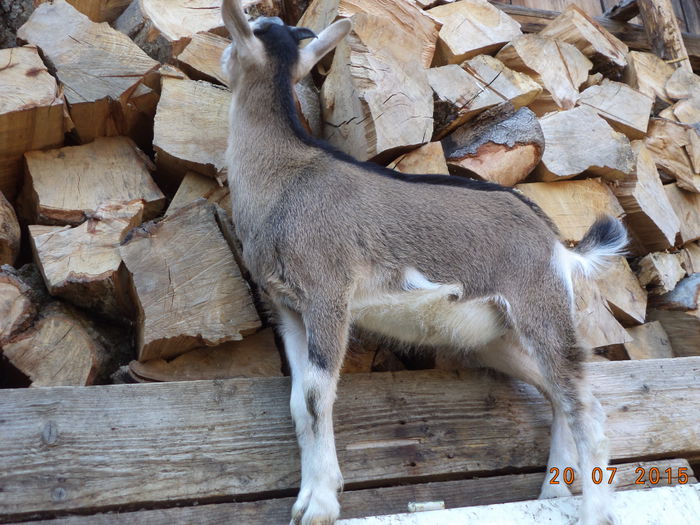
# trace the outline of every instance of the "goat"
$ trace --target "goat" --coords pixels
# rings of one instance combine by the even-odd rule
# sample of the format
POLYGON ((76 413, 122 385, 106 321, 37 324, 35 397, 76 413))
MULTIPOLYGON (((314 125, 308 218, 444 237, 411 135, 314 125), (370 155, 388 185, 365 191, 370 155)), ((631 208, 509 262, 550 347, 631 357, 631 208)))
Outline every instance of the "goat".
MULTIPOLYGON (((351 21, 339 19, 316 36, 308 29, 286 26, 279 18, 260 18, 249 24, 238 0, 223 0, 222 15, 233 41, 221 57, 232 93, 229 140, 226 155, 234 222, 241 245, 243 261, 276 315, 292 377, 290 404, 301 454, 301 488, 292 510, 292 524, 333 524, 338 517, 342 478, 335 450, 332 415, 337 382, 352 325, 407 343, 418 343, 471 356, 484 365, 536 385, 554 407, 549 467, 578 466, 583 482, 582 523, 613 524, 610 488, 592 483, 592 468, 607 466, 607 443, 603 429, 604 415, 585 378, 582 362, 586 353, 577 341, 572 315, 574 274, 593 275, 612 256, 621 253, 628 241, 623 225, 612 217, 600 217, 573 251, 564 247, 553 224, 538 207, 513 189, 460 177, 403 174, 359 161, 306 134, 297 117, 292 92, 293 83, 307 75, 316 63, 350 33, 351 21), (303 50, 297 47, 301 40, 316 37, 303 50)), ((542 485, 541 498, 570 494, 566 486, 547 483, 542 485)))

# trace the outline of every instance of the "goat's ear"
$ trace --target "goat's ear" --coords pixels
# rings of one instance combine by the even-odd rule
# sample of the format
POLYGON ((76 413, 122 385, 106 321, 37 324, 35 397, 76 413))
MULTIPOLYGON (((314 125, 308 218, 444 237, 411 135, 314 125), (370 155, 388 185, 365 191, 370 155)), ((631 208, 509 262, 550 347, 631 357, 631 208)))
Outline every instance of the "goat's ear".
POLYGON ((245 43, 253 38, 252 30, 245 14, 239 0, 223 0, 221 11, 223 20, 226 28, 229 32, 233 41, 240 45, 245 43))
POLYGON ((304 77, 310 72, 314 65, 339 44, 342 39, 348 34, 352 26, 350 20, 346 19, 342 19, 330 25, 320 33, 316 39, 311 42, 299 52, 299 59, 294 72, 294 83, 304 77))

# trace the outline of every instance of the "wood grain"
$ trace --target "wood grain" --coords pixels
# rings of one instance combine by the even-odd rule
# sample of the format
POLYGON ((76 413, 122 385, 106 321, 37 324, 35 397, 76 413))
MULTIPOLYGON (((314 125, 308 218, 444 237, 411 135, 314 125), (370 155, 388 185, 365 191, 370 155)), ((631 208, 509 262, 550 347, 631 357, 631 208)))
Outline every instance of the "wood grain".
MULTIPOLYGON (((289 382, 287 378, 261 378, 76 388, 58 388, 5 390, 0 398, 0 434, 7 437, 0 452, 0 514, 3 518, 76 509, 96 511, 126 505, 242 497, 264 493, 289 495, 299 484, 299 464, 295 437, 288 409, 289 382)), ((482 372, 469 370, 457 372, 420 371, 347 375, 341 379, 335 417, 339 457, 348 489, 411 480, 436 480, 508 468, 543 467, 549 448, 550 407, 534 388, 517 382, 495 379, 482 372)), ((587 364, 593 386, 608 415, 608 433, 613 458, 670 458, 700 455, 700 431, 696 410, 700 399, 700 358, 668 359, 587 364)))
MULTIPOLYGON (((345 491, 341 496, 341 518, 345 519, 407 512, 408 502, 443 501, 446 508, 454 508, 528 500, 537 498, 545 473, 533 473, 485 477, 463 480, 427 483, 370 489, 345 491)), ((33 521, 25 525, 113 525, 137 523, 141 525, 170 525, 174 523, 195 523, 199 525, 229 525, 233 516, 238 522, 248 525, 267 525, 287 522, 294 498, 277 498, 250 502, 213 504, 122 513, 101 514, 88 516, 75 516, 39 522, 33 521)), ((672 468, 672 485, 677 485, 679 469, 685 468, 688 475, 688 484, 697 482, 688 463, 684 458, 651 462, 629 463, 616 465, 615 481, 617 490, 631 490, 651 487, 647 480, 645 485, 635 484, 641 467, 646 473, 655 466, 663 474, 657 486, 668 486, 665 469, 672 468)))

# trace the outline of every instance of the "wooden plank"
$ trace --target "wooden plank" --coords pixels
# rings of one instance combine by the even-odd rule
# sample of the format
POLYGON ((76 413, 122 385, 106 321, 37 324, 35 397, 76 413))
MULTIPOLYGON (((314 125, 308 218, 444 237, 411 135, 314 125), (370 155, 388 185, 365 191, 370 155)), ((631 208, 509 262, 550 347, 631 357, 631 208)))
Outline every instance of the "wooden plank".
MULTIPOLYGON (((454 508, 537 499, 545 473, 532 473, 476 478, 472 479, 345 491, 341 496, 341 518, 346 519, 406 512, 409 502, 443 501, 446 508, 454 508)), ((295 499, 290 497, 238 503, 223 503, 119 513, 108 513, 86 516, 72 516, 43 521, 32 521, 24 525, 130 525, 134 523, 141 525, 170 525, 174 523, 195 523, 199 525, 229 525, 232 516, 236 517, 238 523, 249 525, 267 525, 271 523, 286 523, 295 499)), ((677 486, 679 482, 678 474, 688 474, 687 485, 698 482, 685 458, 659 461, 630 463, 616 465, 615 481, 617 490, 636 490, 658 486, 677 486), (661 474, 658 485, 652 485, 647 478, 651 468, 657 468, 661 474), (671 484, 666 471, 671 468, 671 484), (641 475, 641 484, 635 483, 641 475)), ((574 489, 574 494, 581 491, 574 489)))
MULTIPOLYGON (((521 23, 522 32, 529 33, 539 32, 550 21, 560 14, 560 12, 528 8, 516 5, 511 5, 499 2, 490 2, 521 23)), ((618 38, 627 44, 631 50, 651 51, 651 46, 642 26, 611 20, 602 16, 598 16, 594 19, 618 38)), ((687 33, 682 33, 683 39, 693 70, 700 70, 700 35, 687 33)))
MULTIPOLYGON (((183 502, 292 492, 300 483, 297 446, 288 408, 289 384, 288 378, 258 378, 152 384, 5 390, 0 399, 0 435, 7 437, 0 452, 0 517, 5 518, 80 509, 81 513, 161 502, 183 502)), ((532 386, 496 379, 475 369, 455 372, 423 371, 347 375, 341 378, 335 420, 339 458, 348 489, 407 481, 435 481, 509 468, 544 467, 549 449, 550 406, 532 386)), ((700 455, 700 426, 696 411, 700 398, 700 357, 686 358, 587 364, 592 384, 607 413, 611 454, 616 460, 700 455)))
MULTIPOLYGON (((534 523, 577 523, 581 503, 579 498, 567 497, 551 499, 546 501, 533 500, 508 504, 401 514, 339 521, 337 525, 432 525, 436 523, 443 525, 460 525, 467 523, 474 525, 489 525, 495 523, 507 523, 511 525, 528 525, 534 523)), ((615 503, 615 513, 619 516, 624 516, 624 522, 639 525, 674 525, 687 522, 688 517, 700 515, 700 487, 696 485, 668 488, 659 488, 649 493, 633 491, 619 495, 615 503)))

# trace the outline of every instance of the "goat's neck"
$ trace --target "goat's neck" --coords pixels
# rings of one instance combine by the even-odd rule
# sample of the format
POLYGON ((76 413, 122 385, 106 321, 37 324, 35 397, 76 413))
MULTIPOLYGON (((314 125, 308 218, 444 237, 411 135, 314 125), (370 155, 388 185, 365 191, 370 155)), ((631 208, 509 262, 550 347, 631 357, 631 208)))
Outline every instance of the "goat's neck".
POLYGON ((266 217, 282 196, 296 170, 290 168, 309 161, 310 148, 295 130, 294 116, 289 113, 288 105, 293 103, 293 99, 285 100, 281 98, 292 94, 277 93, 266 84, 242 86, 234 91, 230 113, 230 132, 228 156, 229 184, 231 190, 234 216, 239 226, 240 233, 244 237, 258 226, 257 222, 266 217))

